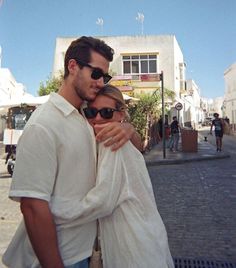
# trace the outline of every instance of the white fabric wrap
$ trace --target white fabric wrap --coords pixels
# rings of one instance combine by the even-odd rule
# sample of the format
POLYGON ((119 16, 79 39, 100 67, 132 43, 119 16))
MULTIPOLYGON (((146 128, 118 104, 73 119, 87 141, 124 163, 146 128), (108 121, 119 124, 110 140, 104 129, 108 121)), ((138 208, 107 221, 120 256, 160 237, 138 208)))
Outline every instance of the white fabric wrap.
POLYGON ((106 148, 103 144, 99 144, 98 165, 96 187, 89 191, 86 197, 81 200, 77 199, 73 200, 52 200, 51 205, 51 209, 55 217, 58 228, 65 228, 69 225, 77 225, 84 224, 97 218, 100 218, 101 243, 104 268, 156 268, 174 268, 174 266, 169 249, 166 231, 161 218, 157 210, 151 182, 142 154, 129 142, 116 152, 112 152, 110 148, 106 148))

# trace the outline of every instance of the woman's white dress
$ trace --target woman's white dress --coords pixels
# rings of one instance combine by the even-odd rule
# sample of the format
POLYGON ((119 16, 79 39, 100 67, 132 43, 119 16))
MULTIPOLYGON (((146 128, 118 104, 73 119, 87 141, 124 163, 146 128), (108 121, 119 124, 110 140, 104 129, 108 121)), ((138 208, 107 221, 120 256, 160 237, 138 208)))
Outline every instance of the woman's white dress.
POLYGON ((98 159, 96 187, 91 190, 84 199, 71 201, 61 200, 61 207, 55 207, 51 204, 52 211, 56 217, 58 228, 60 228, 60 223, 65 229, 64 221, 70 219, 70 225, 84 224, 99 217, 100 235, 104 268, 174 268, 173 261, 169 249, 167 235, 165 227, 157 209, 150 179, 142 154, 129 142, 115 152, 101 144, 98 145, 98 159))

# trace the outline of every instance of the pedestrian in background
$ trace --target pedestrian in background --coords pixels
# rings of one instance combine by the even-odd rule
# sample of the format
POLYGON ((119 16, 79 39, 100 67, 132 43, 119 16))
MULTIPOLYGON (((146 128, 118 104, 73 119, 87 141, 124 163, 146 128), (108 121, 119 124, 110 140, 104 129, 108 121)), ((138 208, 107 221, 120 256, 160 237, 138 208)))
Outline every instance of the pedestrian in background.
MULTIPOLYGON (((17 230, 8 248, 3 257, 3 262, 7 267, 16 268, 36 267, 51 268, 88 268, 88 258, 91 256, 97 229, 95 220, 80 226, 70 227, 74 220, 58 226, 55 221, 51 206, 64 210, 60 205, 63 200, 69 201, 75 198, 83 199, 89 191, 94 187, 96 178, 96 144, 93 130, 80 110, 85 101, 90 101, 94 100, 98 92, 112 77, 108 74, 109 64, 113 58, 113 50, 102 41, 98 39, 84 36, 72 42, 65 54, 64 69, 64 81, 58 93, 52 93, 48 101, 35 110, 26 125, 17 147, 17 154, 13 177, 9 195, 13 199, 20 202, 20 207, 24 218, 17 230)), ((117 149, 132 137, 134 141, 137 137, 134 128, 128 123, 112 122, 99 133, 96 139, 103 140, 109 138, 105 145, 111 145, 113 150, 117 149)))
POLYGON ((214 129, 216 141, 216 150, 217 152, 221 152, 222 148, 222 142, 224 131, 224 123, 223 119, 219 118, 219 114, 217 113, 215 113, 213 114, 214 118, 212 121, 210 129, 210 133, 212 136, 212 129, 214 125, 214 129))
POLYGON ((171 136, 169 146, 170 150, 174 152, 178 151, 179 135, 180 130, 179 123, 176 116, 174 116, 172 121, 170 127, 171 136))
POLYGON ((162 134, 163 129, 162 131, 163 125, 163 120, 161 115, 158 121, 158 129, 160 140, 162 139, 163 133, 162 134))

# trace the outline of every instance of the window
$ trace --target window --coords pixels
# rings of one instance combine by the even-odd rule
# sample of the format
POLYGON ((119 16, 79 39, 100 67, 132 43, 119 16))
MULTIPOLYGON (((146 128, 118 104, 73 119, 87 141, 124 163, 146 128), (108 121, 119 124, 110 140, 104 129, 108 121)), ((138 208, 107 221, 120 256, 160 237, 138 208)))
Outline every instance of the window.
POLYGON ((123 73, 126 74, 135 74, 133 75, 142 74, 153 74, 157 73, 157 55, 152 55, 154 54, 148 55, 137 55, 123 56, 122 61, 123 59, 123 73))

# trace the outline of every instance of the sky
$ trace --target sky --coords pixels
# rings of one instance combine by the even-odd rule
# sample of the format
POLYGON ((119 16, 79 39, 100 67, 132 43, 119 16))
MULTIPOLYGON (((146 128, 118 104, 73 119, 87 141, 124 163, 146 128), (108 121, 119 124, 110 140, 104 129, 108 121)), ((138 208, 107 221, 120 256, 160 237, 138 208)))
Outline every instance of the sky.
POLYGON ((78 37, 82 35, 101 36, 142 35, 142 29, 140 21, 136 20, 137 14, 141 12, 144 16, 143 29, 143 35, 175 35, 183 54, 187 66, 186 79, 193 79, 200 89, 201 96, 208 98, 215 98, 224 95, 225 88, 224 77, 224 71, 231 65, 236 62, 236 0, 125 0, 6 0, 0 0, 0 45, 2 49, 2 68, 9 68, 17 82, 24 84, 27 92, 37 96, 40 82, 44 83, 50 77, 53 66, 56 37, 78 37), (103 30, 96 22, 99 17, 103 19, 103 30))

